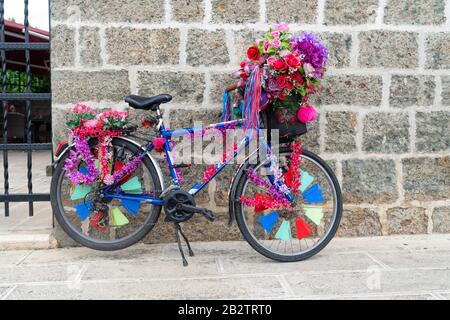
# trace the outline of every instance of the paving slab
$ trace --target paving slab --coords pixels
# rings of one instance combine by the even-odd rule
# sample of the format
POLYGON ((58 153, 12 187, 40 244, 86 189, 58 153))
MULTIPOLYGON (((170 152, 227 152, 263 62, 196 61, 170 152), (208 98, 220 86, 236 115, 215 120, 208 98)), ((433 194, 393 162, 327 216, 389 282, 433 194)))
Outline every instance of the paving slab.
POLYGON ((1 251, 0 254, 0 267, 10 266, 14 266, 18 263, 19 263, 31 253, 31 251, 23 251, 17 250, 19 251, 1 251))
POLYGON ((390 268, 400 269, 403 268, 427 268, 431 266, 434 268, 450 268, 450 247, 449 250, 439 250, 441 249, 433 250, 426 249, 419 251, 417 250, 405 252, 371 252, 370 255, 378 261, 390 268))
POLYGON ((24 266, 4 267, 0 267, 0 285, 4 284, 11 285, 26 283, 44 283, 51 282, 66 281, 73 274, 74 270, 79 270, 83 266, 75 264, 71 266, 63 265, 65 266, 49 266, 47 267, 38 265, 32 266, 24 266))

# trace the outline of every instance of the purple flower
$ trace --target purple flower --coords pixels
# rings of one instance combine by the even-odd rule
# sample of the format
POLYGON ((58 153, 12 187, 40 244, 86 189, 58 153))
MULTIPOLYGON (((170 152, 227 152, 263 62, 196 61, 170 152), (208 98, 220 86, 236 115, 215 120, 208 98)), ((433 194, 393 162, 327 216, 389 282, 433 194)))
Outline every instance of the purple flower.
POLYGON ((79 184, 83 183, 87 185, 91 185, 99 176, 98 170, 95 166, 95 161, 90 150, 87 140, 74 135, 75 145, 75 150, 71 150, 68 158, 66 159, 64 169, 69 180, 74 184, 79 184), (85 174, 81 173, 78 169, 81 162, 81 159, 83 159, 86 165, 87 173, 85 174))
POLYGON ((303 64, 307 63, 311 64, 317 72, 317 76, 321 74, 319 70, 323 68, 329 56, 328 50, 324 46, 316 37, 313 33, 302 33, 301 35, 297 35, 292 37, 290 42, 292 49, 298 53, 303 57, 302 62, 303 64))
POLYGON ((270 92, 279 91, 280 89, 275 79, 269 79, 268 84, 268 89, 270 92))
POLYGON ((113 177, 115 182, 119 182, 122 178, 131 173, 135 171, 140 164, 142 163, 142 159, 145 154, 142 154, 144 155, 134 157, 123 167, 118 171, 113 173, 113 177))

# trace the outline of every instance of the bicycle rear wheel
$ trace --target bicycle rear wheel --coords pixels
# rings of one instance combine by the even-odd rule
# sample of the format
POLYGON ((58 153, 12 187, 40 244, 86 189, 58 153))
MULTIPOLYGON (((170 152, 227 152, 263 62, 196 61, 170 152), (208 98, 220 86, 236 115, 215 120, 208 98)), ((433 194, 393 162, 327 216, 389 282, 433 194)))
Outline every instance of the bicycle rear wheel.
MULTIPOLYGON (((69 153, 67 152, 62 158, 56 168, 52 178, 51 187, 51 201, 54 214, 59 224, 70 237, 80 244, 93 249, 108 251, 123 249, 141 240, 155 225, 159 217, 162 207, 142 202, 125 202, 118 199, 112 199, 104 203, 107 213, 103 213, 102 225, 98 224, 95 219, 98 218, 90 203, 99 187, 97 184, 82 190, 73 185, 67 177, 63 168, 69 153)), ((156 168, 148 157, 144 157, 142 162, 135 171, 121 181, 120 192, 139 194, 151 194, 158 198, 162 188, 156 168)), ((127 162, 140 151, 139 147, 120 137, 112 139, 111 150, 113 156, 112 167, 116 169, 127 162)), ((98 139, 91 139, 89 143, 93 155, 98 155, 98 139)))
MULTIPOLYGON (((326 246, 335 234, 339 225, 342 213, 342 198, 339 184, 332 170, 321 158, 306 150, 302 151, 300 169, 302 177, 299 196, 290 210, 277 210, 271 209, 255 212, 255 208, 246 206, 239 201, 241 196, 254 197, 258 193, 262 194, 268 191, 255 184, 243 174, 237 184, 236 195, 233 205, 237 223, 242 234, 248 243, 259 253, 271 259, 284 262, 290 262, 304 260, 316 254, 326 246)), ((284 163, 287 168, 290 164, 290 148, 282 147, 279 153, 280 163, 284 163)), ((268 179, 264 174, 264 164, 269 160, 265 160, 255 165, 247 164, 245 168, 252 168, 263 178, 268 179)))

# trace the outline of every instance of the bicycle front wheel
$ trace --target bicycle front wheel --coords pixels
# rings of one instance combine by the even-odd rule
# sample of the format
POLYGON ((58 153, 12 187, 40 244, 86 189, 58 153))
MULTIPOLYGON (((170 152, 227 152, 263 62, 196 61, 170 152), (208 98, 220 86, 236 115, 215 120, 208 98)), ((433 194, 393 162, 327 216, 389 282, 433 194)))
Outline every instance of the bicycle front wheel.
MULTIPOLYGON (((141 240, 155 226, 161 211, 161 206, 153 205, 148 203, 115 199, 109 199, 102 204, 104 208, 101 214, 92 209, 91 201, 97 194, 102 192, 101 187, 96 185, 88 186, 74 186, 68 178, 63 168, 69 153, 67 152, 62 158, 56 168, 52 178, 51 189, 51 202, 55 217, 62 229, 73 239, 80 244, 93 249, 107 251, 123 249, 141 240)), ((148 157, 144 157, 142 163, 131 173, 122 180, 118 190, 119 194, 123 193, 134 194, 144 194, 153 195, 156 199, 160 194, 162 188, 156 168, 148 157)), ((109 152, 113 154, 111 164, 113 170, 117 170, 132 159, 141 150, 137 146, 124 139, 118 138, 113 138, 109 152)), ((99 150, 98 138, 89 140, 91 151, 95 158, 99 150)), ((82 171, 82 163, 78 169, 82 171)))
MULTIPOLYGON (((237 185, 236 196, 233 204, 238 226, 244 238, 257 252, 271 259, 284 262, 292 262, 306 259, 316 254, 326 246, 335 234, 339 225, 342 213, 342 198, 339 184, 332 170, 321 158, 309 151, 303 150, 300 163, 301 183, 299 194, 290 209, 277 210, 271 209, 257 210, 240 202, 241 196, 254 198, 256 194, 264 194, 265 190, 251 181, 246 174, 242 175, 237 185)), ((289 147, 282 147, 279 152, 280 162, 289 168, 291 151, 289 147)), ((247 164, 246 168, 253 168, 264 180, 264 165, 269 160, 264 160, 255 165, 247 164)))

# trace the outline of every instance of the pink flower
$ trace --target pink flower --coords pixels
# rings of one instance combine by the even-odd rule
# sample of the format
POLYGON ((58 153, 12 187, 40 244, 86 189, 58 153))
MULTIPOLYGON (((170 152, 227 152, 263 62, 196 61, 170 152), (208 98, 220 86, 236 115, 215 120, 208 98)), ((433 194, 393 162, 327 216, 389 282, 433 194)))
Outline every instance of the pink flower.
POLYGON ((273 56, 269 56, 271 57, 267 58, 267 63, 272 66, 273 64, 276 60, 277 59, 273 56))
POLYGON ((98 120, 94 119, 92 120, 88 120, 84 121, 84 127, 89 128, 95 128, 99 126, 100 122, 98 120))
POLYGON ((278 39, 280 34, 280 32, 278 31, 272 31, 271 34, 275 39, 278 39))
POLYGON ((281 43, 280 43, 279 39, 276 39, 271 42, 271 46, 276 49, 277 49, 279 48, 281 43))
POLYGON ((114 182, 114 177, 110 174, 106 174, 103 179, 103 182, 107 185, 112 185, 114 182))
POLYGON ((307 123, 316 120, 317 117, 317 113, 314 107, 310 105, 307 105, 307 106, 299 108, 297 115, 298 120, 303 123, 307 123))
POLYGON ((278 31, 288 31, 289 29, 289 28, 288 24, 284 22, 281 22, 275 25, 275 30, 278 31))
POLYGON ((270 45, 269 41, 265 40, 267 41, 264 41, 263 47, 265 52, 267 51, 270 45))
POLYGON ((69 111, 73 113, 83 114, 84 113, 89 113, 94 114, 94 110, 90 107, 86 105, 79 103, 76 104, 70 107, 69 111))
POLYGON ((315 72, 315 68, 309 63, 305 63, 303 66, 304 71, 306 75, 310 75, 314 73, 315 72))
POLYGON ((154 138, 153 141, 155 151, 159 152, 163 152, 164 150, 165 143, 165 139, 163 138, 154 138))

